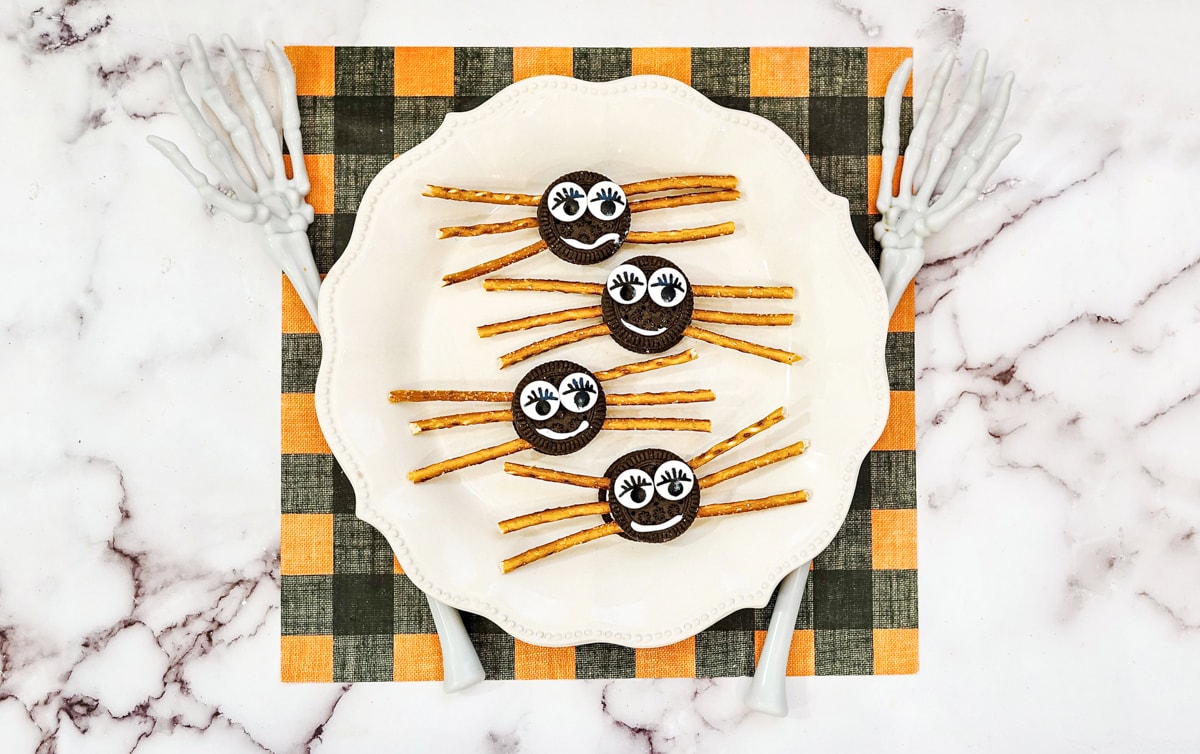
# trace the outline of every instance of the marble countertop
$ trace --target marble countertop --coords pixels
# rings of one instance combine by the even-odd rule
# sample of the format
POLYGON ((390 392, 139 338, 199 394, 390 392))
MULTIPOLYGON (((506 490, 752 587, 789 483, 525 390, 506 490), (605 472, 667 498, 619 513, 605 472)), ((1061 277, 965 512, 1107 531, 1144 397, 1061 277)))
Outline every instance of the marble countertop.
POLYGON ((1167 3, 1094 7, 1084 2, 937 3, 866 0, 763 4, 733 13, 725 2, 467 4, 450 0, 391 9, 385 4, 214 0, 184 8, 124 0, 16 0, 0 10, 0 141, 7 145, 0 185, 7 287, 0 299, 0 383, 5 430, 0 437, 0 746, 5 752, 364 751, 549 752, 577 740, 581 751, 1195 751, 1200 744, 1193 705, 1200 694, 1200 485, 1195 445, 1200 418, 1200 246, 1193 237, 1200 89, 1188 38, 1200 24, 1200 8, 1167 3), (910 45, 916 48, 918 97, 941 50, 952 48, 966 61, 982 46, 1017 75, 1008 128, 1026 135, 983 200, 933 241, 916 289, 922 669, 917 676, 791 679, 786 720, 746 713, 741 700, 747 679, 487 683, 450 698, 435 684, 285 685, 279 683, 278 278, 250 227, 208 213, 143 137, 185 133, 157 61, 178 51, 193 30, 210 41, 226 30, 246 49, 260 49, 265 37, 296 44, 910 45))

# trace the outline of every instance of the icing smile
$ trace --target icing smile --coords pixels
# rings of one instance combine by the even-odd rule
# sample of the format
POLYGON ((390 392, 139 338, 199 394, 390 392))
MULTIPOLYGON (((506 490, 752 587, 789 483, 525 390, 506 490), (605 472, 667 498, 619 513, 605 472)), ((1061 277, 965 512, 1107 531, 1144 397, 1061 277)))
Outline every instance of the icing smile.
POLYGON ((589 425, 585 419, 577 428, 569 432, 559 432, 545 428, 537 428, 536 431, 543 436, 553 440, 563 440, 571 438, 587 430, 589 425))
POLYGON ((625 328, 634 333, 647 337, 651 337, 659 335, 665 332, 669 328, 665 327, 652 330, 644 329, 636 326, 621 318, 620 321, 625 328))
POLYGON ((565 236, 561 236, 562 241, 573 248, 580 250, 593 250, 608 242, 620 243, 622 237, 617 233, 611 232, 602 235, 590 244, 579 241, 565 236))
POLYGON ((682 515, 677 515, 664 522, 657 524, 650 525, 646 524, 641 524, 636 521, 631 521, 630 525, 634 531, 641 533, 645 533, 661 531, 672 527, 684 520, 682 515))

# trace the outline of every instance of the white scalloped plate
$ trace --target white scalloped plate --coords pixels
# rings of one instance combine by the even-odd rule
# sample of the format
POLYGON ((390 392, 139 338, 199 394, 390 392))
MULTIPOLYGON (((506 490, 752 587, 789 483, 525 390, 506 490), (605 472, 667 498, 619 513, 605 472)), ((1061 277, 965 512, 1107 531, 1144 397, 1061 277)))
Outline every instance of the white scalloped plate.
MULTIPOLYGON (((543 76, 513 84, 472 112, 450 115, 434 135, 381 170, 363 197, 350 245, 321 288, 319 316, 325 351, 315 395, 318 415, 329 444, 356 489, 358 515, 384 533, 413 583, 445 603, 486 616, 520 639, 543 646, 603 641, 630 646, 662 646, 696 633, 737 608, 764 605, 782 576, 826 547, 846 516, 860 463, 886 423, 889 396, 884 359, 888 307, 877 272, 852 232, 846 200, 824 190, 793 141, 763 118, 717 106, 692 89, 667 78, 643 76, 600 84, 543 76), (547 507, 595 500, 584 490, 505 475, 499 460, 414 486, 405 476, 413 468, 516 438, 510 425, 465 427, 411 436, 409 420, 490 406, 388 403, 388 392, 395 388, 511 390, 533 362, 498 371, 496 356, 565 327, 477 339, 475 325, 586 304, 587 297, 548 293, 488 293, 476 282, 442 288, 440 276, 532 243, 537 231, 435 241, 438 226, 495 221, 531 214, 527 209, 435 200, 420 196, 427 183, 537 194, 560 174, 580 169, 598 170, 620 183, 678 174, 715 173, 738 175, 743 198, 736 202, 636 214, 633 229, 679 228, 735 220, 734 236, 681 245, 623 248, 614 259, 593 267, 571 266, 546 253, 498 274, 602 282, 608 270, 633 254, 660 253, 679 263, 695 284, 790 284, 798 291, 794 301, 704 302, 708 307, 747 311, 794 311, 797 321, 789 328, 712 326, 728 334, 795 351, 805 359, 791 367, 694 341, 698 361, 608 383, 611 391, 712 388, 717 402, 646 410, 614 409, 612 414, 710 417, 713 433, 605 432, 578 454, 550 458, 527 450, 511 459, 595 476, 631 447, 663 446, 686 459, 783 405, 790 418, 704 468, 711 471, 802 439, 811 443, 807 454, 709 489, 701 502, 726 502, 806 488, 810 502, 774 510, 699 520, 684 535, 665 545, 644 545, 609 536, 502 575, 499 561, 536 545, 600 522, 593 516, 500 535, 496 521, 547 507)), ((543 358, 571 358, 595 370, 643 359, 604 339, 566 346, 543 358)))

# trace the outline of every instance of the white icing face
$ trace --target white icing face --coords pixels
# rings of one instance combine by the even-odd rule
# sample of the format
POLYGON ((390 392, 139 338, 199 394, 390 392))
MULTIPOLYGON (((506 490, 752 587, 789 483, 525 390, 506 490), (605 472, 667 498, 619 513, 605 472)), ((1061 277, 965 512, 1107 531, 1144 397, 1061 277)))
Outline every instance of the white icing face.
POLYGON ((614 182, 609 180, 603 180, 592 186, 587 195, 588 211, 597 218, 604 221, 610 221, 621 215, 626 205, 626 197, 622 188, 614 182))
POLYGON ((549 193, 548 207, 551 214, 555 219, 564 222, 572 222, 580 218, 588 208, 587 196, 583 190, 576 182, 564 181, 553 186, 549 193))
POLYGON ((575 372, 563 379, 558 389, 558 393, 563 407, 575 413, 584 413, 591 409, 596 403, 599 393, 599 388, 598 384, 593 376, 584 372, 575 372))
POLYGON ((696 481, 694 472, 688 465, 680 461, 671 460, 659 466, 654 476, 656 494, 670 501, 676 501, 682 499, 690 493, 696 481))
POLYGON ((639 301, 645 296, 647 289, 647 279, 645 274, 639 267, 629 264, 621 264, 610 273, 606 282, 606 289, 615 302, 624 305, 630 305, 639 301))
POLYGON ((558 411, 561 401, 557 387, 541 379, 527 384, 520 394, 520 410, 527 417, 536 422, 544 421, 554 415, 558 411))
POLYGON ((685 299, 688 288, 688 282, 681 272, 673 267, 663 267, 653 272, 649 280, 649 292, 652 301, 662 307, 669 308, 676 307, 685 299))

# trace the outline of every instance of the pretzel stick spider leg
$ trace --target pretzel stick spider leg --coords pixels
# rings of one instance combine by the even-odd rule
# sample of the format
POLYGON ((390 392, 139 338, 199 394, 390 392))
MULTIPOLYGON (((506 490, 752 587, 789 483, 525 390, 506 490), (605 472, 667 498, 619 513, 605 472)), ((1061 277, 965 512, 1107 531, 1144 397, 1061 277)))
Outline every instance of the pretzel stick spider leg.
POLYGON ((658 231, 631 231, 626 235, 625 242, 633 244, 648 244, 679 243, 714 238, 733 234, 737 228, 734 222, 726 222, 718 224, 694 228, 658 231))
MULTIPOLYGON (((502 573, 509 573, 518 568, 570 548, 604 537, 620 533, 620 526, 614 522, 609 522, 553 541, 526 551, 501 562, 502 573)), ((696 518, 738 514, 807 502, 808 494, 804 489, 793 492, 780 494, 761 498, 700 506, 696 518)), ((554 514, 535 521, 526 521, 550 512, 546 511, 529 516, 510 519, 500 523, 501 530, 505 533, 522 529, 535 524, 604 512, 593 510, 594 504, 558 508, 554 514)), ((598 504, 603 508, 607 508, 607 504, 598 504)))
POLYGON ((499 367, 503 369, 530 358, 565 345, 592 338, 610 335, 611 331, 607 325, 601 324, 579 329, 541 340, 503 355, 499 359, 499 367))
POLYGON ((470 268, 443 276, 443 285, 446 286, 473 279, 496 271, 504 267, 534 256, 547 249, 545 242, 540 240, 514 252, 480 264, 470 268))
MULTIPOLYGON (((395 390, 390 392, 389 401, 393 403, 420 402, 478 402, 511 403, 515 393, 498 391, 425 390, 395 390)), ((607 406, 643 406, 709 402, 715 400, 715 395, 710 389, 677 391, 607 394, 606 401, 607 406)), ((446 415, 410 422, 410 430, 414 435, 423 432, 462 426, 513 421, 513 412, 509 409, 470 412, 446 415)), ((659 369, 688 362, 696 358, 696 352, 690 349, 672 355, 635 363, 621 365, 594 375, 598 381, 612 380, 632 374, 659 369)), ((707 432, 709 424, 695 420, 668 419, 614 419, 615 424, 608 429, 663 429, 700 428, 707 432)))
MULTIPOLYGON (((604 284, 544 279, 522 278, 487 278, 482 283, 485 291, 524 291, 547 292, 587 295, 602 295, 604 284)), ((795 295, 794 287, 788 286, 740 286, 718 285, 693 285, 692 290, 695 297, 762 299, 793 299, 795 295)))
POLYGON ((705 489, 780 461, 803 454, 807 448, 807 442, 801 441, 780 449, 769 452, 698 479, 697 484, 701 489, 705 489))
POLYGON ((609 522, 568 536, 534 548, 508 559, 504 560, 501 565, 503 573, 509 573, 515 569, 569 548, 620 532, 620 527, 614 522, 609 522))
MULTIPOLYGON (((630 231, 625 238, 625 243, 644 244, 680 243, 729 235, 735 232, 736 226, 732 221, 715 225, 675 230, 653 231, 630 231)), ((516 251, 469 268, 443 276, 443 285, 450 285, 470 280, 496 271, 508 266, 532 257, 547 249, 545 242, 540 240, 516 251)), ((460 235, 480 235, 473 232, 469 226, 464 228, 447 228, 442 231, 465 231, 460 235)))
MULTIPOLYGON (((734 176, 686 176, 648 180, 623 185, 622 189, 626 195, 633 195, 673 190, 692 189, 714 189, 721 190, 736 189, 739 180, 734 176)), ((537 207, 541 199, 540 195, 495 192, 428 185, 423 196, 449 200, 500 205, 537 207)))
POLYGON ((693 326, 688 326, 683 330, 684 335, 722 347, 765 358, 782 363, 791 364, 800 361, 802 357, 795 353, 750 342, 722 335, 693 326))
POLYGON ((688 463, 693 470, 697 470, 721 455, 731 450, 756 435, 782 421, 787 416, 785 411, 781 406, 759 421, 744 428, 728 438, 717 443, 700 454, 691 459, 688 463))
MULTIPOLYGON (((414 421, 408 424, 413 435, 428 431, 481 424, 513 421, 512 410, 494 410, 453 414, 414 421)), ((709 402, 715 400, 715 395, 708 390, 652 393, 614 394, 607 397, 607 406, 641 406, 709 402)), ((618 430, 638 430, 642 429, 710 431, 709 420, 637 418, 613 418, 605 421, 601 429, 618 430)))
POLYGON ((483 449, 411 471, 407 475, 410 481, 414 483, 421 483, 445 474, 509 455, 532 448, 529 443, 521 439, 516 439, 497 446, 483 449))
MULTIPOLYGON (((733 190, 701 192, 648 199, 629 203, 629 209, 631 213, 736 200, 740 197, 740 192, 733 190)), ((473 237, 538 228, 538 220, 534 217, 525 217, 505 222, 486 223, 464 226, 448 226, 439 229, 439 239, 458 237, 473 237)))
POLYGON ((679 353, 618 366, 611 369, 593 373, 597 380, 601 382, 610 381, 621 377, 645 372, 685 363, 697 359, 697 352, 693 349, 688 349, 679 353))

